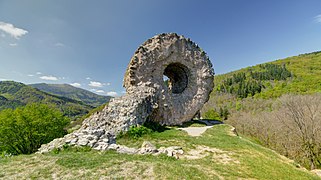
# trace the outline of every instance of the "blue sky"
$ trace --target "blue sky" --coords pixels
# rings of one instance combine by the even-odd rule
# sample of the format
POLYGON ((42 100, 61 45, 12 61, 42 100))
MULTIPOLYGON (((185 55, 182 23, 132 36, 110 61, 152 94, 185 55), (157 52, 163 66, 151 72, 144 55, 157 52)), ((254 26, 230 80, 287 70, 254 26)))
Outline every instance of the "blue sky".
POLYGON ((13 80, 25 83, 66 83, 93 91, 100 94, 121 95, 122 91, 122 79, 128 63, 136 48, 146 40, 154 35, 165 32, 175 32, 190 38, 198 44, 207 52, 214 66, 216 74, 220 74, 257 64, 304 53, 321 50, 321 0, 271 0, 267 1, 247 0, 164 0, 160 1, 146 0, 97 0, 93 1, 77 0, 30 0, 26 1, 16 0, 0 0, 0 80, 13 80))

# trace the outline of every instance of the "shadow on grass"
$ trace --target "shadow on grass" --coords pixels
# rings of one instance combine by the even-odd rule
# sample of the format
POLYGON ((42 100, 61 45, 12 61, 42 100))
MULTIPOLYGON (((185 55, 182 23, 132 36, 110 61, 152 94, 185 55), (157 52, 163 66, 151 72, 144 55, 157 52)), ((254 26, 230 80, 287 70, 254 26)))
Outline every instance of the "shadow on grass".
POLYGON ((211 119, 199 119, 201 120, 196 120, 202 122, 209 126, 217 125, 222 124, 223 124, 225 123, 219 120, 211 119))
POLYGON ((193 120, 185 122, 181 125, 174 126, 174 127, 183 128, 194 126, 195 127, 212 126, 214 125, 223 124, 223 122, 218 120, 208 119, 201 119, 199 120, 193 120))
MULTIPOLYGON (((224 124, 223 122, 219 120, 209 119, 201 119, 199 120, 193 120, 185 122, 181 125, 176 125, 171 127, 181 128, 190 127, 192 126, 197 127, 211 126, 220 124, 224 124)), ((150 129, 154 132, 163 132, 167 130, 170 130, 170 128, 166 126, 160 125, 159 123, 150 121, 148 121, 143 124, 143 126, 144 126, 149 129, 150 129)))
POLYGON ((155 132, 163 132, 167 130, 169 130, 171 129, 167 127, 159 124, 160 123, 149 121, 146 122, 142 125, 146 127, 149 129, 150 129, 155 132))

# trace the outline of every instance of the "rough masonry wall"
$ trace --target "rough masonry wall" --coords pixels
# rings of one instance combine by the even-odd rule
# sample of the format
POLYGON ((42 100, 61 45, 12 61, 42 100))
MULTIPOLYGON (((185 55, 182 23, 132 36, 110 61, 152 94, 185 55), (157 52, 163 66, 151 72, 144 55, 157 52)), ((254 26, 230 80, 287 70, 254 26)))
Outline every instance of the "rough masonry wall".
POLYGON ((209 95, 213 88, 214 72, 212 65, 205 52, 189 39, 187 39, 174 33, 167 34, 161 34, 149 39, 138 48, 131 60, 128 66, 124 79, 124 87, 127 89, 131 87, 136 86, 140 83, 146 83, 158 87, 156 95, 158 100, 158 107, 154 112, 151 118, 151 120, 164 124, 171 125, 179 124, 192 119, 195 115, 209 99, 209 95), (163 75, 166 75, 171 80, 171 87, 166 86, 163 79, 163 75))

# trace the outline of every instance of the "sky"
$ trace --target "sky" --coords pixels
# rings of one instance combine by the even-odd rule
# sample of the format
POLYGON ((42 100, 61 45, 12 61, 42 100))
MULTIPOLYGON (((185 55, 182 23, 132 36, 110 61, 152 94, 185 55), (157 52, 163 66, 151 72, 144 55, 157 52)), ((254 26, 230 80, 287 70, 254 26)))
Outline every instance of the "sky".
POLYGON ((28 84, 33 83, 49 83, 60 84, 64 83, 89 90, 98 94, 118 96, 124 93, 122 82, 126 68, 135 51, 143 42, 157 34, 169 32, 175 32, 192 40, 205 50, 214 66, 215 74, 221 74, 242 68, 291 56, 321 50, 321 0, 271 0, 267 1, 249 0, 118 0, 30 0, 26 1, 16 0, 0 0, 0 80, 12 80, 28 84))

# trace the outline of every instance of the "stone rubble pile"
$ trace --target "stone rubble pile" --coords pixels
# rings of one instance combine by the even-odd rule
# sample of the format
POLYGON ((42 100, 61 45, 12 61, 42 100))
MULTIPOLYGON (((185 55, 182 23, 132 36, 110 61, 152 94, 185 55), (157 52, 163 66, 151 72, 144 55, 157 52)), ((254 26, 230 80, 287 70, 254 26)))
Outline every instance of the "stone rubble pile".
POLYGON ((146 141, 144 141, 140 149, 132 148, 130 148, 122 145, 112 144, 105 149, 106 150, 115 150, 119 153, 130 154, 142 154, 140 155, 150 154, 155 155, 164 154, 171 157, 176 157, 174 158, 179 159, 180 156, 184 154, 184 152, 181 147, 177 146, 172 146, 165 148, 166 147, 161 147, 158 149, 152 144, 150 142, 146 141))
POLYGON ((55 148, 61 148, 65 145, 78 146, 87 146, 99 150, 106 150, 110 144, 115 144, 115 140, 118 133, 127 131, 131 126, 143 124, 146 121, 153 110, 157 106, 155 96, 155 88, 148 87, 142 83, 140 86, 130 88, 127 94, 123 96, 112 99, 106 107, 101 111, 85 119, 80 129, 61 138, 56 139, 49 143, 42 145, 38 152, 41 153, 49 152, 55 148))

